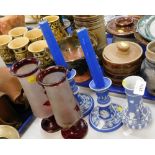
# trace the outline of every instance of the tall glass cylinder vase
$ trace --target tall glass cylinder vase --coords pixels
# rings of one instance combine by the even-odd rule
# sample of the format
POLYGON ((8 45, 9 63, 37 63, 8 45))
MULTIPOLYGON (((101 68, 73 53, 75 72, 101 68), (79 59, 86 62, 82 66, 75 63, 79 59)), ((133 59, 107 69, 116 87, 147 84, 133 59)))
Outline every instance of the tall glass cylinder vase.
POLYGON ((81 118, 81 113, 79 108, 74 97, 68 81, 66 75, 67 77, 67 71, 64 67, 58 66, 53 66, 41 71, 37 77, 38 82, 43 86, 44 86, 52 106, 53 113, 58 124, 58 125, 62 127, 61 133, 64 138, 82 138, 86 135, 88 128, 87 123, 82 119, 81 118))
POLYGON ((39 66, 38 62, 35 58, 31 58, 29 59, 24 59, 14 64, 11 69, 12 73, 18 78, 24 90, 25 95, 26 95, 31 107, 33 114, 37 117, 41 118, 45 118, 49 117, 49 119, 47 121, 46 119, 42 121, 41 126, 42 124, 42 128, 48 132, 52 132, 56 131, 60 129, 56 123, 54 117, 52 113, 52 109, 45 91, 43 87, 39 85, 36 81, 36 77, 39 72, 39 66))

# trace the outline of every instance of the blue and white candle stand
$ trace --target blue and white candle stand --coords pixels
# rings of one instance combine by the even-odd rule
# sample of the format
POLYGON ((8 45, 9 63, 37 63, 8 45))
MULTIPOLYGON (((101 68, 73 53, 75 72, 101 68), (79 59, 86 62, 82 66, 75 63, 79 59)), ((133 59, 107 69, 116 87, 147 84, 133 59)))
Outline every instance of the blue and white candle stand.
POLYGON ((90 40, 87 29, 85 28, 83 28, 77 31, 79 40, 80 42, 85 55, 85 56, 90 72, 93 79, 90 83, 89 85, 90 89, 96 92, 97 97, 97 101, 98 105, 93 109, 89 116, 89 122, 91 126, 91 127, 100 132, 110 132, 115 130, 121 127, 122 125, 122 107, 116 104, 112 103, 111 102, 110 96, 108 94, 109 87, 110 87, 112 83, 111 79, 104 77, 100 66, 96 58, 96 55, 90 40))
MULTIPOLYGON (((74 95, 77 100, 79 106, 83 117, 87 116, 92 110, 94 107, 94 102, 93 98, 89 95, 83 93, 79 93, 79 87, 77 86, 75 81, 74 78, 76 75, 76 70, 72 69, 71 71, 68 71, 68 73, 67 77, 71 87, 74 95)), ((49 22, 44 21, 43 22, 39 22, 41 23, 39 24, 45 38, 49 48, 54 60, 57 65, 60 65, 66 68, 68 68, 68 66, 64 58, 60 48, 54 36, 48 23, 49 22)))

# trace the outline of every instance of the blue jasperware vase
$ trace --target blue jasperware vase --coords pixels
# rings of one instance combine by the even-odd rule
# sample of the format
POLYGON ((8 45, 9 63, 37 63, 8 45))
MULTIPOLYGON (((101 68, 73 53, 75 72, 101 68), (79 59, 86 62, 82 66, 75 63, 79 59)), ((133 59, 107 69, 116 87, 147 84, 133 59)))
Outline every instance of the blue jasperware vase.
POLYGON ((134 88, 136 84, 137 81, 144 81, 143 78, 142 78, 138 76, 130 76, 126 78, 125 78, 122 83, 123 87, 125 88, 125 92, 127 97, 128 104, 128 108, 125 108, 123 111, 123 115, 122 120, 123 124, 130 128, 135 129, 141 129, 145 127, 150 123, 151 119, 151 112, 149 108, 144 106, 143 103, 142 95, 140 95, 134 94, 134 88))

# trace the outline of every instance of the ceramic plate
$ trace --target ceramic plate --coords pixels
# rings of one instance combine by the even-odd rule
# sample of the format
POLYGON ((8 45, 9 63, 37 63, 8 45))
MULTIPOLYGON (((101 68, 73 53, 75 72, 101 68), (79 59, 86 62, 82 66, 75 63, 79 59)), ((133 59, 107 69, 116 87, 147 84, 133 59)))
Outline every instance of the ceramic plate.
POLYGON ((155 16, 151 16, 153 17, 147 22, 145 29, 147 35, 150 36, 151 40, 155 40, 155 16))
POLYGON ((138 21, 137 26, 137 31, 141 36, 150 41, 152 41, 152 39, 148 34, 147 36, 146 30, 146 26, 148 22, 152 17, 153 16, 148 15, 143 17, 138 21))
POLYGON ((124 18, 126 17, 130 18, 130 16, 121 16, 117 17, 109 21, 106 26, 106 31, 111 34, 118 36, 125 36, 123 37, 133 35, 134 31, 135 24, 137 23, 137 20, 134 20, 133 24, 128 26, 117 26, 116 21, 116 20, 120 18, 124 18))

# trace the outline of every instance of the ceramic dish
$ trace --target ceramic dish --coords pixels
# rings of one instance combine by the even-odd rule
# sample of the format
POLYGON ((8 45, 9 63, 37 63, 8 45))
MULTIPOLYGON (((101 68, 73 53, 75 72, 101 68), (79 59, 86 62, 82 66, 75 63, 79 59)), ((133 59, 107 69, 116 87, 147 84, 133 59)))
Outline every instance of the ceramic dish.
POLYGON ((105 47, 103 53, 102 52, 103 60, 103 66, 105 70, 105 74, 109 77, 110 77, 113 82, 113 84, 117 85, 121 85, 122 79, 128 76, 138 74, 140 71, 140 67, 142 59, 142 53, 143 55, 142 49, 139 45, 133 42, 125 41, 124 41, 122 42, 113 43, 105 47))
POLYGON ((149 41, 153 40, 152 39, 151 37, 147 35, 146 30, 146 26, 148 22, 152 17, 153 16, 148 15, 143 17, 138 21, 136 28, 137 27, 136 31, 144 38, 149 41))
POLYGON ((134 31, 134 26, 137 21, 135 18, 128 16, 121 16, 123 17, 118 17, 113 19, 107 23, 106 28, 107 32, 114 35, 119 36, 126 36, 133 35, 134 31))
POLYGON ((146 33, 150 38, 151 40, 155 40, 155 16, 151 16, 153 17, 151 18, 150 19, 147 23, 145 29, 146 33))
POLYGON ((146 45, 150 42, 149 41, 142 37, 139 33, 135 31, 134 34, 135 39, 136 37, 137 42, 143 45, 148 46, 146 45))

